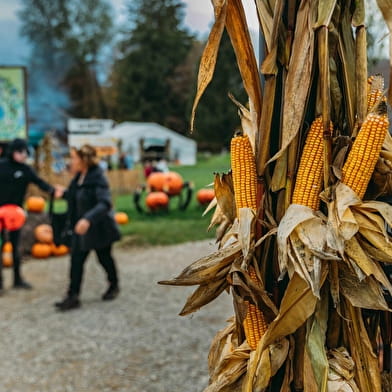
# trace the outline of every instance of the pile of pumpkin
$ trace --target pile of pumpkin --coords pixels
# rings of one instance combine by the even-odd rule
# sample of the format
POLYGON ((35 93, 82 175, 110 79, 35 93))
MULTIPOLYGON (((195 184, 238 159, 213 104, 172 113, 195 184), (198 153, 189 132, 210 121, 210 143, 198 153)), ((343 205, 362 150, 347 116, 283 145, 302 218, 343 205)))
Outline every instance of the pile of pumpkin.
MULTIPOLYGON (((151 173, 147 180, 147 186, 149 191, 145 201, 147 206, 152 212, 160 209, 164 209, 168 207, 170 197, 179 195, 184 187, 184 182, 182 176, 176 172, 171 171, 166 173, 158 172, 151 173)), ((214 190, 211 188, 202 188, 197 192, 196 197, 199 204, 204 205, 208 204, 215 198, 214 190)))
MULTIPOLYGON (((46 258, 50 256, 61 256, 67 254, 69 251, 68 247, 64 245, 55 245, 53 241, 53 231, 52 227, 48 224, 40 224, 35 227, 34 232, 34 236, 36 241, 33 245, 31 249, 31 255, 36 258, 46 258)), ((30 196, 26 201, 26 208, 29 213, 40 213, 44 212, 45 206, 45 199, 39 196, 30 196)))
POLYGON ((152 211, 154 211, 167 208, 169 203, 169 197, 178 195, 181 193, 184 183, 181 175, 175 172, 152 172, 147 179, 147 185, 149 192, 147 196, 145 201, 148 208, 152 211))
POLYGON ((58 245, 54 244, 53 239, 53 231, 52 227, 48 224, 39 224, 34 230, 34 235, 37 242, 32 245, 31 251, 31 255, 36 258, 46 258, 50 256, 61 256, 66 254, 69 252, 69 248, 64 245, 58 245))

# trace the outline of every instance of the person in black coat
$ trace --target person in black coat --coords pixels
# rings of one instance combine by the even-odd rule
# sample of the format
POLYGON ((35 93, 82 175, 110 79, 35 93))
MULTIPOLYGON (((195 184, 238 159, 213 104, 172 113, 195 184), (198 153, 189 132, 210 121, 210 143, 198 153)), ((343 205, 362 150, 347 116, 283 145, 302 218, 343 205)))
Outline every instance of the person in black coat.
MULTIPOLYGON (((7 204, 15 204, 22 207, 26 194, 27 188, 30 183, 35 183, 41 190, 51 193, 55 191, 53 187, 38 176, 31 167, 25 163, 28 153, 28 147, 25 140, 17 138, 10 143, 4 157, 0 159, 0 206, 7 204)), ((13 252, 14 288, 26 289, 30 289, 33 287, 21 277, 21 267, 19 250, 20 230, 8 232, 8 236, 13 248, 13 252)), ((2 267, 2 260, 0 260, 0 291, 3 291, 2 267)), ((3 245, 5 241, 5 232, 2 232, 3 245)), ((59 196, 56 192, 54 196, 59 196)))
POLYGON ((78 149, 72 148, 70 168, 75 175, 63 196, 68 201, 68 209, 69 221, 73 230, 71 250, 70 282, 66 297, 55 305, 58 309, 64 311, 79 307, 81 304, 79 298, 83 275, 84 264, 90 251, 95 250, 99 262, 105 270, 109 284, 107 291, 102 296, 102 300, 113 300, 119 293, 119 288, 117 270, 111 252, 112 244, 120 238, 120 233, 114 217, 109 186, 102 170, 98 165, 95 149, 87 144, 78 149))

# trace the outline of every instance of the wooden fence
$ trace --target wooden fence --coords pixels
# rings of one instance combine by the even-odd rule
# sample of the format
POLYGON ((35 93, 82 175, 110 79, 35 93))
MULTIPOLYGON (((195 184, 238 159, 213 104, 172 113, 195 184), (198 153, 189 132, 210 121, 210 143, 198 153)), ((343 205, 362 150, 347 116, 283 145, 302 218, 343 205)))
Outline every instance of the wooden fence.
MULTIPOLYGON (((133 193, 137 186, 138 185, 144 182, 143 175, 141 171, 136 169, 130 170, 112 170, 106 172, 106 176, 109 182, 112 194, 115 195, 124 194, 128 194, 133 193)), ((67 172, 63 173, 52 174, 48 176, 39 174, 43 179, 53 185, 57 184, 67 187, 73 177, 67 172)), ((28 195, 44 195, 35 185, 31 185, 28 190, 28 195)))

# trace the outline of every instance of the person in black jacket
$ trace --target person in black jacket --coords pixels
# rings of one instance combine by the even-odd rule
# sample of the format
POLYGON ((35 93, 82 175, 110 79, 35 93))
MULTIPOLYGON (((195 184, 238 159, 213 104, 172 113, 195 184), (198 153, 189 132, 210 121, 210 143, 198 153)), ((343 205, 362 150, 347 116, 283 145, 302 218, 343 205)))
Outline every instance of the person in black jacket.
MULTIPOLYGON (((34 183, 41 189, 49 193, 54 192, 54 188, 49 184, 36 175, 33 169, 25 163, 28 153, 28 147, 25 140, 16 138, 9 144, 6 156, 0 160, 0 206, 7 204, 15 204, 22 207, 25 197, 27 188, 30 183, 34 183)), ((30 289, 33 287, 21 277, 21 267, 19 250, 20 230, 9 232, 9 239, 13 247, 14 288, 30 289)), ((0 290, 3 291, 3 283, 1 267, 2 265, 2 260, 0 260, 0 290)), ((2 234, 4 244, 4 237, 4 231, 2 234)), ((55 196, 59 196, 56 192, 55 196)))
POLYGON ((68 201, 68 207, 69 221, 73 230, 71 250, 70 282, 66 297, 60 302, 54 303, 58 309, 64 311, 79 307, 81 304, 79 298, 85 262, 90 250, 95 250, 99 262, 105 270, 109 284, 107 291, 102 296, 102 300, 111 300, 116 298, 119 293, 117 270, 111 253, 112 243, 120 239, 120 233, 114 218, 109 186, 102 170, 98 165, 95 149, 87 144, 78 149, 72 148, 70 166, 72 172, 76 173, 63 197, 68 201))

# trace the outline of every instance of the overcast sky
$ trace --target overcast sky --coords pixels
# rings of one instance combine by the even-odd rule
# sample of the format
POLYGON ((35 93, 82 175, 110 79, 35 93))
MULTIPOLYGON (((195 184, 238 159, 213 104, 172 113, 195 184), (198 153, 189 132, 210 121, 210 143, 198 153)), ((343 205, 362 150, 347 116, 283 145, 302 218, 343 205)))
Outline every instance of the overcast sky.
MULTIPOLYGON (((3 37, 0 41, 0 65, 11 65, 23 64, 27 62, 28 52, 28 45, 19 35, 20 22, 17 16, 17 11, 21 6, 20 0, 0 0, 0 37, 3 37)), ((186 10, 185 24, 193 33, 197 33, 202 37, 207 35, 213 21, 213 8, 211 4, 211 0, 182 0, 186 5, 186 10)), ((257 37, 258 22, 254 6, 254 0, 244 0, 244 5, 247 13, 250 29, 254 31, 253 36, 257 37)), ((130 0, 110 0, 116 12, 119 25, 125 21, 125 3, 130 0)))

